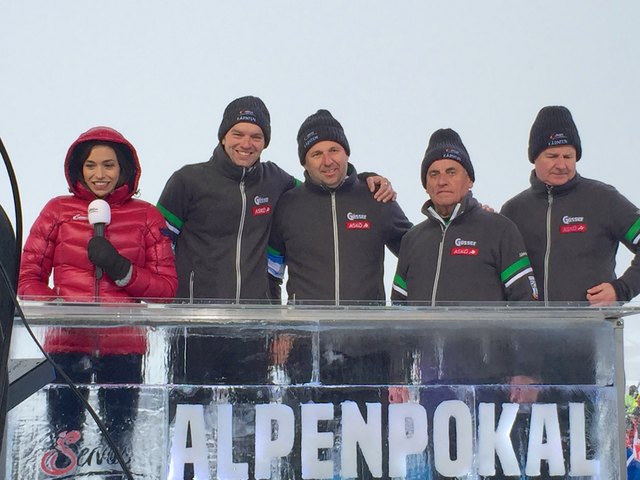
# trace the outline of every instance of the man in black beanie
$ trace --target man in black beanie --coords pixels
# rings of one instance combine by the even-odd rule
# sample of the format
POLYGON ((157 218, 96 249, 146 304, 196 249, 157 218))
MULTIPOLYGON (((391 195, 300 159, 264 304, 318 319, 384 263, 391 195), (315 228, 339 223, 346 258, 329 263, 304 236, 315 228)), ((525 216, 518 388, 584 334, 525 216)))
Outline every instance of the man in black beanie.
POLYGON ((165 186, 157 205, 165 217, 175 243, 176 267, 179 283, 176 298, 192 301, 200 299, 232 300, 238 303, 241 299, 268 300, 268 284, 266 274, 266 259, 254 252, 265 250, 273 208, 282 193, 296 185, 296 180, 272 162, 261 162, 259 158, 271 139, 270 114, 262 100, 253 96, 246 96, 234 100, 226 107, 217 134, 218 144, 207 162, 184 166, 173 174, 165 186))
MULTIPOLYGON (((267 243, 275 206, 282 194, 301 183, 271 161, 261 161, 261 153, 269 145, 271 137, 270 114, 262 99, 254 96, 244 96, 231 101, 225 109, 217 134, 218 143, 208 161, 184 166, 174 173, 166 183, 157 205, 167 221, 167 228, 174 241, 178 282, 177 299, 188 303, 270 303, 267 269, 267 243)), ((211 338, 190 335, 182 344, 178 339, 174 357, 176 370, 181 368, 180 363, 186 358, 186 375, 173 377, 176 383, 186 380, 192 383, 252 383, 265 381, 266 371, 246 364, 248 358, 259 359, 263 367, 267 365, 263 341, 261 347, 225 341, 212 344, 211 338), (188 356, 181 351, 182 347, 190 351, 188 356)), ((370 176, 366 179, 370 197, 382 202, 390 200, 395 194, 384 177, 370 176)))
MULTIPOLYGON (((468 152, 457 132, 448 128, 436 130, 431 136, 420 169, 420 181, 429 197, 421 209, 427 219, 410 230, 402 240, 396 272, 393 282, 392 299, 397 304, 440 306, 494 303, 533 301, 537 299, 536 285, 521 236, 513 222, 498 214, 484 210, 471 192, 475 179, 475 172, 468 152)), ((503 382, 504 378, 511 375, 508 358, 509 344, 498 328, 484 330, 481 334, 472 327, 433 340, 431 349, 421 344, 420 354, 413 357, 412 362, 424 384, 466 384, 471 378, 478 384, 494 384, 503 382)), ((424 390, 420 398, 423 405, 437 404, 441 399, 436 391, 424 390)), ((394 397, 404 398, 401 387, 392 389, 394 397)))
POLYGON ((530 257, 541 295, 545 302, 588 302, 593 305, 607 305, 629 301, 640 293, 640 213, 638 208, 611 186, 598 181, 581 177, 576 170, 576 164, 582 157, 581 141, 570 111, 564 106, 547 106, 540 110, 531 128, 528 152, 529 161, 535 165, 530 177, 531 186, 505 203, 501 212, 516 223, 522 234, 530 257), (615 278, 616 253, 620 242, 633 252, 635 257, 631 265, 620 278, 615 278))
POLYGON ((365 182, 358 178, 355 168, 349 161, 350 147, 341 124, 326 110, 319 110, 304 121, 297 134, 299 159, 305 170, 305 181, 302 187, 288 192, 282 196, 275 214, 269 245, 269 272, 277 285, 273 291, 277 296, 286 265, 288 269, 287 289, 290 300, 305 302, 330 302, 337 305, 350 302, 373 301, 384 303, 383 267, 385 244, 394 254, 398 253, 401 238, 412 226, 396 202, 382 203, 374 201, 365 182))
MULTIPOLYGON (((191 302, 195 300, 246 302, 263 302, 269 300, 266 256, 267 240, 275 205, 282 194, 300 183, 273 162, 260 160, 262 152, 270 144, 271 132, 269 111, 261 99, 252 95, 233 100, 225 109, 217 137, 219 142, 208 162, 184 166, 170 177, 161 195, 157 206, 164 215, 175 243, 176 265, 179 285, 176 297, 191 302)), ((395 194, 383 177, 372 176, 366 180, 376 199, 387 202, 395 194)))
MULTIPOLYGON (((350 146, 342 126, 328 110, 318 110, 303 122, 297 134, 299 160, 304 168, 305 181, 302 186, 284 193, 276 209, 269 244, 269 270, 273 283, 272 296, 279 296, 286 265, 288 271, 287 292, 290 303, 319 305, 385 305, 385 292, 383 278, 385 247, 397 256, 402 236, 410 229, 411 224, 395 201, 384 203, 376 202, 364 181, 357 175, 355 167, 350 163, 350 146)), ((392 363, 386 340, 379 342, 364 341, 360 331, 347 331, 341 328, 338 333, 328 332, 324 335, 320 355, 321 382, 326 384, 383 385, 390 382, 388 372, 392 363)), ((351 389, 348 398, 363 407, 366 402, 386 403, 386 388, 351 389)), ((344 392, 308 389, 305 401, 340 404, 344 399, 344 392)), ((306 349, 308 353, 312 346, 296 339, 290 343, 282 336, 278 350, 295 359, 306 349)), ((374 478, 367 469, 362 455, 358 455, 358 479, 374 478)))
POLYGON ((459 135, 453 129, 439 129, 432 134, 420 169, 421 182, 430 198, 421 209, 428 219, 417 225, 403 238, 392 293, 392 300, 436 304, 440 302, 534 301, 537 297, 535 282, 521 236, 512 222, 500 215, 484 210, 471 193, 475 174, 469 155, 459 135))

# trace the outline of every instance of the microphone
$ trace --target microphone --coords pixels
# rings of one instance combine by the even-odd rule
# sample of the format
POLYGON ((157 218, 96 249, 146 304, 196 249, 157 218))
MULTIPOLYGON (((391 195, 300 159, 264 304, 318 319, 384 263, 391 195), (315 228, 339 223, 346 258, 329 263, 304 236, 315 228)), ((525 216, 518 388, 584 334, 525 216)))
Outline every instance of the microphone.
MULTIPOLYGON (((91 202, 88 207, 88 220, 94 229, 94 237, 104 237, 104 229, 106 225, 110 224, 111 218, 111 212, 109 204, 105 200, 97 199, 91 202)), ((101 267, 96 267, 96 279, 99 280, 102 276, 103 272, 101 267)))

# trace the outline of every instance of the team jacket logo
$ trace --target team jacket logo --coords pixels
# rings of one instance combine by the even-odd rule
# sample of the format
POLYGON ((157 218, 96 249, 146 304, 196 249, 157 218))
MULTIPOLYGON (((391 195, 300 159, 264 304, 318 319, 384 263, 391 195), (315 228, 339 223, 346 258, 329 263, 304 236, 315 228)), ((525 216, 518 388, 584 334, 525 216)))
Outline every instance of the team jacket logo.
POLYGON ((269 202, 269 197, 262 197, 258 195, 254 197, 254 204, 255 204, 252 208, 252 215, 256 216, 269 215, 272 211, 272 206, 269 202))
POLYGON ((479 255, 479 249, 476 247, 452 247, 450 253, 452 256, 456 255, 471 256, 475 256, 479 255))
POLYGON ((581 233, 585 233, 587 230, 587 225, 582 216, 564 216, 562 219, 563 225, 560 226, 560 234, 581 233))
POLYGON ((367 214, 361 214, 349 212, 347 214, 346 230, 369 230, 371 227, 371 222, 367 218, 367 214))
POLYGON ((72 217, 72 220, 77 221, 87 221, 88 219, 87 215, 79 214, 77 214, 72 217))
POLYGON ((477 242, 472 240, 465 240, 460 238, 456 238, 454 242, 455 246, 451 248, 450 254, 455 255, 476 256, 479 254, 479 250, 477 247, 477 242))

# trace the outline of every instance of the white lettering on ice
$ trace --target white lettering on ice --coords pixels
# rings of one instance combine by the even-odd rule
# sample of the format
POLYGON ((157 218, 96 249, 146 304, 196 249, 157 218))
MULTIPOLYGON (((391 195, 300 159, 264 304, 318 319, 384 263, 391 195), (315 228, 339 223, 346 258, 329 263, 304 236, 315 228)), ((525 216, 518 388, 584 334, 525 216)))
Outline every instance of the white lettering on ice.
MULTIPOLYGON (((522 413, 517 403, 502 403, 500 416, 496 420, 496 403, 479 404, 476 433, 470 406, 459 400, 449 400, 439 403, 434 411, 430 445, 426 410, 424 406, 413 402, 388 405, 388 425, 383 425, 382 404, 366 403, 366 421, 357 403, 347 400, 340 404, 340 476, 350 479, 357 476, 358 449, 375 477, 383 477, 383 432, 388 431, 388 477, 403 477, 407 475, 407 460, 410 455, 420 454, 428 448, 433 448, 433 467, 438 474, 448 477, 473 475, 494 476, 498 460, 506 476, 522 476, 510 435, 517 415, 522 413), (450 436, 451 421, 455 424, 456 436, 450 436), (456 445, 449 445, 453 438, 456 445), (474 458, 478 459, 474 468, 474 458)), ((205 431, 205 415, 203 405, 177 405, 170 447, 169 480, 182 479, 185 463, 193 464, 195 478, 206 480, 217 478, 240 480, 248 479, 249 463, 233 463, 234 439, 234 404, 217 404, 215 433, 205 431), (217 439, 216 471, 210 471, 207 444, 208 436, 217 439)), ((587 459, 585 408, 583 403, 569 403, 568 459, 564 458, 559 418, 559 404, 534 404, 531 408, 524 473, 531 477, 539 476, 542 462, 546 462, 551 475, 565 475, 565 461, 568 466, 570 476, 597 476, 600 472, 600 462, 596 459, 587 459)), ((255 404, 255 479, 268 479, 277 461, 294 452, 296 408, 278 403, 255 404)), ((334 405, 330 403, 309 403, 300 405, 300 479, 334 479, 334 461, 330 458, 319 459, 319 451, 336 449, 335 432, 323 430, 334 418, 334 405)))

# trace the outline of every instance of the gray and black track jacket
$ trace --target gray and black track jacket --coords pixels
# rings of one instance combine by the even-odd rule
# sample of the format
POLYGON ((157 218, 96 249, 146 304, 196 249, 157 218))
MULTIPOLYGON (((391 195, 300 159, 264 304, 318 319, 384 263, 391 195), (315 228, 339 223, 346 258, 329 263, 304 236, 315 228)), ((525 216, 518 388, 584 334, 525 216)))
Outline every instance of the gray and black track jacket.
POLYGON ((610 282, 614 288, 619 301, 628 301, 640 293, 640 210, 613 187, 598 181, 582 177, 578 174, 564 185, 551 187, 540 181, 533 170, 530 179, 531 187, 506 202, 501 212, 516 223, 524 239, 541 292, 541 297, 546 301, 585 302, 587 289, 604 282, 610 282), (615 269, 617 249, 620 241, 635 254, 632 264, 621 277, 616 279, 615 269))
POLYGON ((306 181, 302 186, 286 193, 277 205, 269 245, 269 273, 281 282, 283 277, 286 263, 288 267, 287 293, 290 301, 329 301, 337 303, 360 301, 384 301, 385 295, 383 278, 385 245, 397 256, 402 238, 412 225, 396 202, 380 203, 374 199, 365 182, 358 178, 354 167, 349 163, 345 181, 337 189, 330 189, 313 183, 305 172, 306 181))
POLYGON ((537 292, 531 266, 520 234, 513 223, 501 215, 483 210, 470 191, 463 200, 457 205, 448 221, 441 218, 435 210, 431 201, 426 202, 421 211, 429 218, 416 226, 403 238, 391 298, 396 301, 427 302, 434 306, 437 302, 537 301, 537 292))
POLYGON ((272 162, 256 162, 250 169, 234 165, 219 143, 209 161, 182 167, 170 177, 159 199, 158 207, 165 217, 175 240, 176 267, 179 281, 177 298, 193 299, 264 300, 268 299, 268 285, 266 253, 269 233, 274 207, 283 193, 297 185, 294 178, 272 162))

